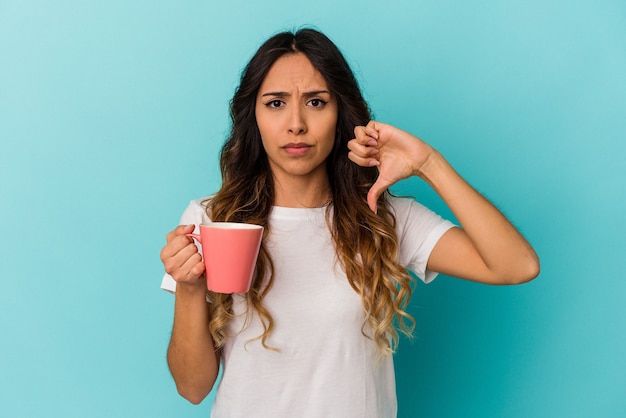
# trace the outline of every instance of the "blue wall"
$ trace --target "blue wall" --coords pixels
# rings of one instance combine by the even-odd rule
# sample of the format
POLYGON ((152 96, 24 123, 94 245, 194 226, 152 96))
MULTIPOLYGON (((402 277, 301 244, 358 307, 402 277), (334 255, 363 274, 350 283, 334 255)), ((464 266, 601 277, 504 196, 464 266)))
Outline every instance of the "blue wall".
MULTIPOLYGON (((437 147, 470 182, 495 202, 527 236, 542 257, 542 273, 536 281, 517 287, 490 287, 442 277, 430 286, 419 285, 411 309, 419 321, 415 341, 402 340, 397 359, 400 417, 626 417, 626 283, 620 268, 626 255, 626 186, 626 2, 616 0, 408 1, 322 1, 302 3, 274 0, 261 2, 159 1, 86 1, 0 0, 0 297, 1 417, 130 417, 209 416, 210 399, 195 408, 178 397, 164 361, 171 323, 173 298, 158 289, 162 270, 158 255, 166 232, 172 228, 189 200, 215 191, 219 183, 217 153, 228 127, 227 105, 240 71, 260 42, 274 32, 309 23, 328 33, 346 53, 378 118, 413 132, 437 147)), ((418 180, 407 181, 395 188, 449 216, 439 199, 418 180)))

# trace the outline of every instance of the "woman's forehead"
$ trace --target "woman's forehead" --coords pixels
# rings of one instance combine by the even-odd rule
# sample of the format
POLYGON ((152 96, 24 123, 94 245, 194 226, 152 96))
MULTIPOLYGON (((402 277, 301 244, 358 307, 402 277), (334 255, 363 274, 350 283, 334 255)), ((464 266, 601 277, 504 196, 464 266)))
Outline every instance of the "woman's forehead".
POLYGON ((260 87, 260 93, 264 94, 271 91, 292 93, 296 90, 302 92, 324 90, 329 90, 326 81, 320 72, 315 69, 308 58, 301 53, 282 55, 272 66, 268 72, 260 87))

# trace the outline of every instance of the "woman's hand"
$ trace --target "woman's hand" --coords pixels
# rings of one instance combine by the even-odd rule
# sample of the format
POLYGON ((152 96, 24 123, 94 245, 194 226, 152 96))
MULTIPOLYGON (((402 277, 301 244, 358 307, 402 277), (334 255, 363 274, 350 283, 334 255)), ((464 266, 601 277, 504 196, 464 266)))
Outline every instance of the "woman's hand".
POLYGON ((196 246, 191 238, 185 235, 193 232, 195 225, 181 225, 166 235, 167 244, 163 248, 160 255, 161 260, 164 264, 165 270, 179 284, 198 286, 206 286, 205 281, 201 280, 205 269, 204 264, 196 246))
POLYGON ((368 204, 372 211, 377 212, 377 198, 390 186, 403 179, 416 175, 422 175, 422 168, 435 151, 422 140, 411 134, 389 125, 374 121, 370 121, 367 126, 356 126, 355 131, 355 138, 348 142, 348 147, 350 151, 348 155, 349 159, 358 165, 366 167, 377 166, 379 171, 378 179, 370 189, 367 198, 368 204))
POLYGON ((398 181, 416 174, 429 183, 455 215, 462 228, 452 228, 439 239, 429 258, 427 269, 449 275, 490 284, 507 284, 520 283, 530 280, 539 274, 539 259, 530 245, 501 212, 467 183, 438 152, 417 137, 389 125, 372 121, 366 126, 355 127, 355 138, 348 142, 350 160, 362 166, 378 166, 379 177, 367 194, 368 206, 376 213, 376 202, 383 191, 398 181))
POLYGON ((169 367, 179 393, 194 404, 200 403, 211 390, 217 378, 220 360, 220 351, 215 349, 209 326, 209 305, 206 299, 206 282, 204 278, 204 264, 193 239, 185 235, 194 231, 194 225, 182 225, 167 234, 167 243, 161 252, 161 259, 165 267, 165 271, 172 276, 177 283, 173 325, 167 357, 169 367))

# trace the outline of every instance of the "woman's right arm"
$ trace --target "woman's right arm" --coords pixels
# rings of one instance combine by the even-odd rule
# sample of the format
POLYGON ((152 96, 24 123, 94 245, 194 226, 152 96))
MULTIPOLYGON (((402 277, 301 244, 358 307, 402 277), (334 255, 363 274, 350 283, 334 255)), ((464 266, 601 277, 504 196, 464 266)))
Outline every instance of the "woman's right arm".
POLYGON ((193 225, 178 227, 167 235, 167 243, 160 253, 166 272, 176 280, 176 292, 173 328, 167 355, 169 368, 181 396, 195 404, 200 403, 211 390, 217 378, 219 369, 220 353, 215 349, 209 329, 209 308, 206 298, 206 283, 204 279, 204 263, 192 239, 184 235, 193 232, 193 225))

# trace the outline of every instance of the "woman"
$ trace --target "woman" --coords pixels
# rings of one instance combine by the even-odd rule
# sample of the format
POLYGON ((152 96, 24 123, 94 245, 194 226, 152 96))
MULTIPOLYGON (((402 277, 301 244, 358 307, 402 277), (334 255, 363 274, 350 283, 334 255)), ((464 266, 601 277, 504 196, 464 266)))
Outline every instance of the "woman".
POLYGON ((167 235, 167 244, 160 254, 167 273, 161 287, 176 292, 173 330, 168 351, 168 363, 180 394, 195 404, 201 402, 215 384, 221 362, 223 373, 211 415, 215 417, 289 417, 395 417, 397 412, 392 356, 398 337, 393 321, 407 335, 413 330, 413 319, 405 310, 411 294, 411 280, 407 268, 427 283, 438 273, 490 284, 522 283, 535 277, 539 270, 538 258, 531 247, 504 216, 461 178, 438 152, 415 136, 394 127, 373 121, 351 70, 335 45, 324 35, 308 28, 297 32, 277 34, 262 45, 246 67, 231 104, 232 131, 221 152, 222 187, 212 198, 191 202, 179 226, 167 235), (207 292, 203 275, 204 265, 196 246, 186 234, 193 231, 193 225, 213 220, 255 223, 266 227, 251 292, 244 294, 225 295, 207 292), (434 188, 459 220, 461 227, 456 227, 412 200, 393 197, 386 189, 401 179, 418 175, 434 188))

